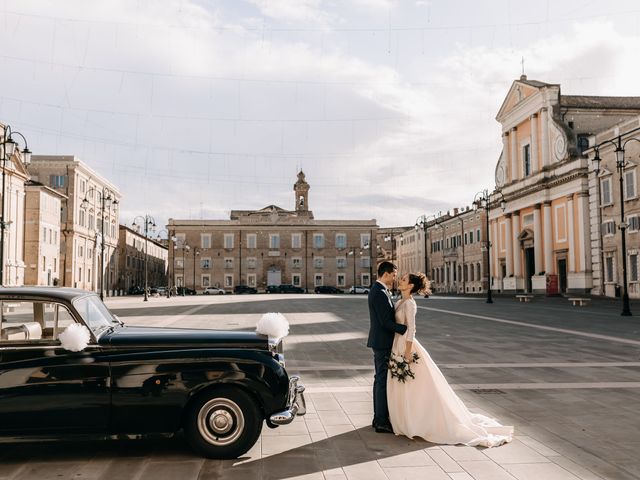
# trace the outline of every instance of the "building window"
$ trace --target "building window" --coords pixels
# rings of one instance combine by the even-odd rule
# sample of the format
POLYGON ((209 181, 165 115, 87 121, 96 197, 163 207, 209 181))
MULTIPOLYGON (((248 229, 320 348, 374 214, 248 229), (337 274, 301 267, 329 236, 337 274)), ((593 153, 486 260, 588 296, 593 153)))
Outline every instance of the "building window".
POLYGON ((609 205, 612 203, 611 188, 611 178, 606 178, 601 180, 601 205, 609 205))
POLYGON ((299 274, 292 274, 292 284, 295 286, 300 287, 301 285, 301 275, 299 274))
POLYGON ((183 277, 182 275, 176 275, 175 285, 179 287, 184 286, 184 282, 183 277))
POLYGON ((361 257, 360 261, 362 269, 363 268, 369 268, 370 266, 370 257, 361 257))
POLYGON ((247 248, 248 249, 256 249, 257 247, 257 235, 255 234, 247 234, 246 238, 247 248))
POLYGON ((635 170, 625 172, 625 200, 628 200, 636 198, 636 179, 635 170))
POLYGON ((615 224, 613 220, 611 220, 603 223, 602 227, 603 235, 614 235, 615 233, 615 224))
POLYGON ((361 275, 361 284, 364 286, 370 286, 370 276, 368 273, 364 273, 362 274, 361 275))
POLYGON ((322 257, 315 257, 314 260, 314 267, 317 268, 323 268, 324 264, 324 258, 322 257))
POLYGON ((256 274, 247 274, 247 282, 248 286, 256 288, 256 274))
POLYGON ((279 249, 280 247, 280 235, 278 234, 269 234, 269 248, 272 249, 279 249))
POLYGON ((635 282, 639 281, 638 280, 638 255, 635 253, 629 255, 630 277, 630 281, 635 282))
POLYGON ((631 216, 627 218, 628 224, 628 229, 630 232, 634 231, 638 231, 640 228, 640 217, 636 216, 631 216))
POLYGON ((203 269, 210 269, 211 267, 211 259, 209 258, 201 258, 200 265, 202 270, 203 269))
POLYGON ((340 287, 345 287, 346 285, 346 278, 344 273, 338 273, 336 277, 337 285, 335 286, 340 287))
POLYGON ((201 277, 201 286, 204 288, 211 286, 210 275, 208 274, 203 274, 201 277))
POLYGON ((609 283, 613 282, 614 260, 613 256, 609 256, 605 257, 605 282, 609 282, 609 283))
POLYGON ((50 175, 50 186, 54 188, 62 188, 66 186, 66 176, 64 175, 50 175))
POLYGON ((323 274, 316 273, 314 276, 314 286, 322 286, 323 284, 323 274))
POLYGON ((336 239, 335 241, 336 245, 335 245, 337 249, 345 249, 347 245, 346 246, 347 239, 346 234, 339 233, 341 234, 336 234, 336 239))
POLYGON ((233 249, 234 247, 234 234, 224 234, 224 248, 227 249, 233 249))
POLYGON ((248 257, 247 260, 247 268, 251 269, 255 269, 256 267, 257 261, 256 257, 248 257))
POLYGON ((233 274, 225 274, 224 279, 224 284, 225 288, 232 288, 233 286, 233 274))
POLYGON ((301 258, 299 257, 293 257, 292 260, 292 268, 297 269, 301 268, 301 258))
POLYGON ((480 238, 481 230, 478 228, 476 231, 476 241, 479 242, 480 242, 480 238))
POLYGON ((530 148, 530 144, 529 146, 528 144, 523 146, 523 169, 524 175, 525 177, 531 175, 531 165, 530 148))
POLYGON ((337 257, 336 260, 336 266, 338 269, 342 269, 346 268, 346 257, 337 257))
POLYGON ((320 233, 315 233, 317 234, 313 234, 313 242, 314 248, 319 249, 325 248, 324 247, 324 234, 320 233))
POLYGON ((225 259, 224 257, 224 268, 227 269, 232 269, 233 267, 233 258, 226 257, 225 259))
POLYGON ((291 235, 291 248, 294 249, 299 249, 303 247, 301 247, 301 243, 302 235, 299 233, 295 233, 291 235))
POLYGON ((577 142, 578 152, 582 156, 583 152, 589 148, 589 135, 582 134, 578 134, 577 138, 577 142))
POLYGON ((212 248, 211 247, 211 234, 201 234, 201 248, 206 249, 212 248))
POLYGON ((360 248, 370 247, 370 234, 366 233, 367 234, 361 234, 360 237, 360 248))

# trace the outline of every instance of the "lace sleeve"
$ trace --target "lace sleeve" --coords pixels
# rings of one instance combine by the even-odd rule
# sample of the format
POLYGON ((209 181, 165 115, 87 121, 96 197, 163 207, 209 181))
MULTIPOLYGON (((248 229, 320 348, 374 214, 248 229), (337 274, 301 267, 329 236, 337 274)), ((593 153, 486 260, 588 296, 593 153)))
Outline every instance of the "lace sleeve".
POLYGON ((406 341, 411 342, 414 340, 416 329, 416 324, 415 319, 417 311, 417 306, 414 300, 410 300, 405 307, 405 316, 407 327, 406 337, 406 341))

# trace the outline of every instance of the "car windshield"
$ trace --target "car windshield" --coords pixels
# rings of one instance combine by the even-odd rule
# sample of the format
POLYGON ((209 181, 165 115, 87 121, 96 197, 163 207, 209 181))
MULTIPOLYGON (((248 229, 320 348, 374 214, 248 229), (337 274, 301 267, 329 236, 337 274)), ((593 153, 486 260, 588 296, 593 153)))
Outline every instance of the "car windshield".
POLYGON ((118 323, 97 295, 89 295, 77 299, 73 301, 73 305, 84 320, 88 328, 93 332, 96 337, 110 327, 117 325, 118 323))

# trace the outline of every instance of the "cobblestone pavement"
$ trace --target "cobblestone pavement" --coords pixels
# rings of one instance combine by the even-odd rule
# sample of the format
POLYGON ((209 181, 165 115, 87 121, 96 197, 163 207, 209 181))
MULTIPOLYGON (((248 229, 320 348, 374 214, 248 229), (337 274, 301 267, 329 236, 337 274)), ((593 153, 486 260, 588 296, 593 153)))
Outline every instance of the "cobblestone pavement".
POLYGON ((235 479, 392 479, 475 480, 640 479, 640 303, 631 303, 635 317, 621 317, 619 303, 595 299, 588 307, 573 307, 563 298, 537 298, 531 303, 519 303, 508 297, 499 297, 489 306, 482 299, 434 297, 418 300, 418 336, 466 404, 474 411, 488 414, 516 427, 515 441, 494 449, 435 445, 424 441, 374 433, 371 427, 372 354, 365 346, 368 324, 366 296, 278 295, 245 296, 156 298, 144 303, 140 297, 108 298, 107 305, 128 324, 252 330, 262 313, 282 311, 291 323, 291 334, 284 340, 288 372, 300 374, 307 388, 308 414, 287 426, 272 430, 265 427, 257 445, 244 457, 235 461, 205 460, 192 455, 181 438, 83 442, 3 444, 0 455, 0 479, 235 479))

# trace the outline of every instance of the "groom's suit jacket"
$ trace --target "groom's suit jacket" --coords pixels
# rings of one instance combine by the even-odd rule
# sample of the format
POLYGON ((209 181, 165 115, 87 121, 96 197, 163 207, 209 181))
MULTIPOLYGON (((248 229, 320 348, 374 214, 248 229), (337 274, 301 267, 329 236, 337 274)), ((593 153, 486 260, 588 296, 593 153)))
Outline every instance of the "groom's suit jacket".
POLYGON ((375 282, 368 294, 368 302, 370 318, 370 329, 367 344, 368 347, 375 349, 390 350, 392 346, 395 333, 403 334, 407 331, 407 326, 396 323, 394 306, 389 291, 379 282, 375 282))

